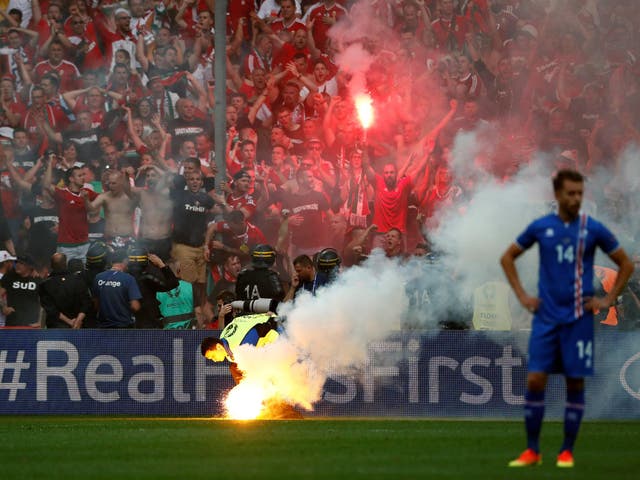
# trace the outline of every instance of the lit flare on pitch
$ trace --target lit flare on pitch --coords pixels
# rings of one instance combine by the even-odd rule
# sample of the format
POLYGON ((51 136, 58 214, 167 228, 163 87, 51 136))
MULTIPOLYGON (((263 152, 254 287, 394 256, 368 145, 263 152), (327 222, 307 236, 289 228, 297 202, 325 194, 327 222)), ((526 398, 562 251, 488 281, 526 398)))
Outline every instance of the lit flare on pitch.
POLYGON ((254 383, 245 381, 240 383, 229 392, 224 402, 227 417, 236 420, 251 420, 259 417, 264 407, 264 402, 267 398, 267 391, 259 385, 254 383))

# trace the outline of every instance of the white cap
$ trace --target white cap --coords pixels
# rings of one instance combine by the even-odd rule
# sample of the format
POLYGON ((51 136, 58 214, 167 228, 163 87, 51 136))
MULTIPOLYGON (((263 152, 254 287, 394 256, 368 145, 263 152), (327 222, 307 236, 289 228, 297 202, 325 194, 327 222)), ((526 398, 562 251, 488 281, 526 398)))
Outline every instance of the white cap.
POLYGON ((11 255, 8 251, 4 250, 0 250, 0 263, 2 263, 8 261, 13 261, 17 260, 17 257, 11 255))

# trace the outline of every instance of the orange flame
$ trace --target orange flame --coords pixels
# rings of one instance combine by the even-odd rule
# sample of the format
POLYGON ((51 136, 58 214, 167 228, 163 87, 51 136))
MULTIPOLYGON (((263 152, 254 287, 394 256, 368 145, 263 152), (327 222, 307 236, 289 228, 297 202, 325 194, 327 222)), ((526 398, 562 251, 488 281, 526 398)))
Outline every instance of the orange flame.
POLYGON ((372 124, 374 115, 372 103, 373 101, 369 94, 364 93, 356 94, 355 100, 355 104, 360 123, 365 130, 369 128, 372 124))
POLYGON ((224 402, 225 407, 228 418, 236 420, 250 420, 258 418, 262 412, 267 394, 266 390, 256 383, 248 382, 244 381, 239 384, 229 392, 224 402))

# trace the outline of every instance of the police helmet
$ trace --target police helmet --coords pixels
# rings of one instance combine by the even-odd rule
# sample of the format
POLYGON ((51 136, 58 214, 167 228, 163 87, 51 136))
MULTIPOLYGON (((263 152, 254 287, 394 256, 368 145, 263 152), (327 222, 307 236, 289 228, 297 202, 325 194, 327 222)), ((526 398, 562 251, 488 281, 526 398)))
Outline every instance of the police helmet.
POLYGON ((328 272, 338 268, 341 263, 341 259, 337 251, 333 248, 325 248, 318 253, 316 262, 318 270, 328 272))
POLYGON ((94 241, 89 247, 86 254, 86 263, 87 267, 102 267, 106 266, 108 260, 109 248, 105 242, 101 241, 94 241))
POLYGON ((128 251, 128 267, 135 266, 142 268, 148 264, 148 254, 146 249, 139 245, 132 245, 128 251))
POLYGON ((275 263, 276 255, 274 248, 269 245, 265 244, 258 244, 252 249, 251 253, 252 265, 258 268, 266 268, 271 267, 275 263))

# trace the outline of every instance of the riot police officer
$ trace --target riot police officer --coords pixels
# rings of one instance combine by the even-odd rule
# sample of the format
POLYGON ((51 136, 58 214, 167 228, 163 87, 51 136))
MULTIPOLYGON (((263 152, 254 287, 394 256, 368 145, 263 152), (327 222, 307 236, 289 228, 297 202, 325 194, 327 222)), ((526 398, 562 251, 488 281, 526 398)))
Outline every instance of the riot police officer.
POLYGON ((317 253, 316 258, 316 268, 319 274, 325 277, 322 282, 323 285, 334 282, 340 270, 341 259, 337 251, 333 248, 326 248, 317 253))
POLYGON ((258 298, 270 298, 278 300, 282 300, 284 296, 284 292, 280 278, 277 272, 271 269, 275 262, 276 258, 276 252, 272 246, 264 244, 258 244, 253 249, 251 253, 251 258, 252 266, 241 271, 237 278, 235 292, 237 300, 250 300, 258 298))
POLYGON ((179 282, 172 270, 156 255, 148 253, 146 249, 138 245, 134 245, 129 248, 127 270, 135 279, 142 295, 140 310, 136 312, 136 328, 163 328, 159 306, 156 294, 160 292, 166 292, 178 287, 179 282))

